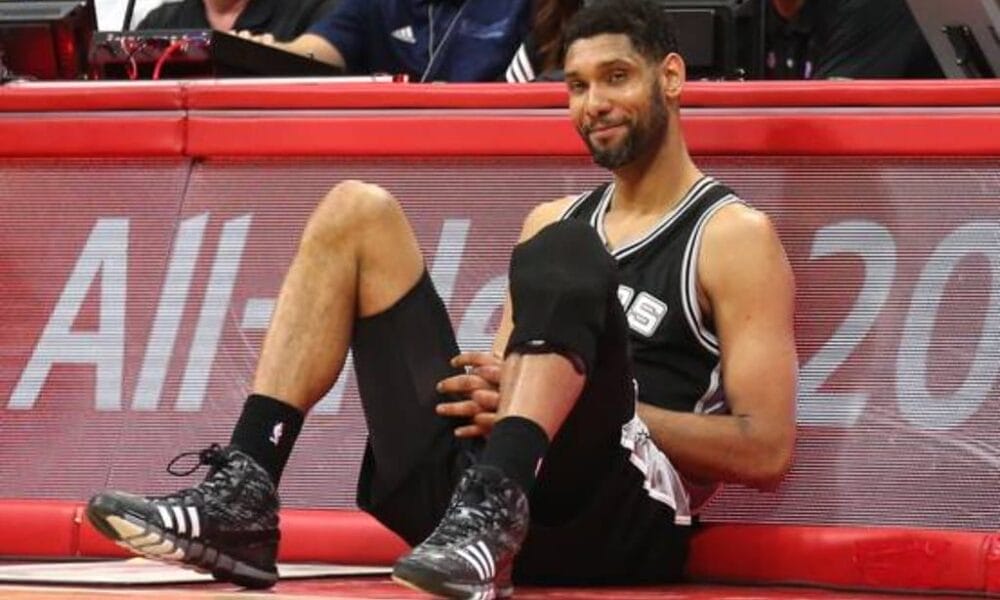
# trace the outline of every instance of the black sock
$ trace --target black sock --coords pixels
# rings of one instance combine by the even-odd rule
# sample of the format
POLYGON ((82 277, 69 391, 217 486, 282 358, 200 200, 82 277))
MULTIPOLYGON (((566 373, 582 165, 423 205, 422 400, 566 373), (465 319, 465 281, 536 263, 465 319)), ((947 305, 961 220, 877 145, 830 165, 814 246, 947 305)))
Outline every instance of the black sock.
POLYGON ((479 463, 496 467, 508 477, 517 482, 525 493, 529 493, 533 486, 538 468, 549 444, 547 433, 536 423, 526 418, 517 416, 508 416, 498 421, 490 434, 479 463))
POLYGON ((288 404, 267 396, 252 394, 247 398, 241 415, 233 431, 230 443, 256 460, 270 475, 276 487, 304 421, 304 414, 288 404))

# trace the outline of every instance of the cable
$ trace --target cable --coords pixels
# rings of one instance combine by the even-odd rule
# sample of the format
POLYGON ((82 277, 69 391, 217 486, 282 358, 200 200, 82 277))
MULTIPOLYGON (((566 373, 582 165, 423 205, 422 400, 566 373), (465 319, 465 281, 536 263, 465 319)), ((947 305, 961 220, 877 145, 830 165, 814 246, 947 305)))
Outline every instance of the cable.
POLYGON ((133 41, 133 47, 130 51, 127 38, 123 36, 120 41, 120 45, 125 56, 128 61, 128 65, 126 67, 126 74, 130 80, 136 80, 138 76, 138 66, 134 57, 135 53, 141 49, 141 45, 135 44, 133 41))
POLYGON ((170 44, 159 58, 156 63, 152 76, 152 80, 158 80, 160 76, 161 70, 171 55, 186 46, 186 40, 180 39, 170 44))
POLYGON ((433 48, 434 36, 434 20, 433 16, 432 5, 428 6, 429 33, 428 54, 428 63, 420 79, 421 84, 426 82, 434 67, 436 59, 439 57, 444 46, 448 42, 454 28, 461 17, 467 5, 469 0, 463 0, 455 15, 438 43, 436 48, 433 48))

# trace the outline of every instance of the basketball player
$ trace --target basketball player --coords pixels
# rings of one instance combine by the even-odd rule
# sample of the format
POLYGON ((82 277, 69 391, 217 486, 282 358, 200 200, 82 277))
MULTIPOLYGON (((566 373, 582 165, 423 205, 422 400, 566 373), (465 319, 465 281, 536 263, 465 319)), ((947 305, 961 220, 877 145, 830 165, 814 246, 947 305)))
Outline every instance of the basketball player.
POLYGON ((654 4, 641 0, 612 0, 589 5, 567 26, 565 67, 572 119, 597 163, 613 172, 613 181, 581 195, 541 205, 529 214, 510 262, 510 294, 492 353, 459 353, 448 317, 426 273, 416 242, 397 202, 379 187, 352 181, 336 186, 311 217, 285 282, 262 351, 253 389, 228 447, 204 450, 201 460, 213 467, 204 483, 168 496, 145 498, 111 491, 93 497, 87 515, 103 533, 140 553, 213 571, 217 578, 252 587, 274 584, 278 530, 276 486, 305 413, 335 381, 351 341, 369 434, 358 490, 358 504, 416 547, 394 565, 395 580, 443 596, 484 598, 511 595, 513 583, 644 583, 676 580, 682 573, 690 525, 701 505, 723 480, 768 488, 788 469, 794 438, 794 402, 797 368, 793 329, 793 281, 788 262, 771 222, 694 165, 686 149, 679 122, 679 98, 686 74, 669 22, 654 4))

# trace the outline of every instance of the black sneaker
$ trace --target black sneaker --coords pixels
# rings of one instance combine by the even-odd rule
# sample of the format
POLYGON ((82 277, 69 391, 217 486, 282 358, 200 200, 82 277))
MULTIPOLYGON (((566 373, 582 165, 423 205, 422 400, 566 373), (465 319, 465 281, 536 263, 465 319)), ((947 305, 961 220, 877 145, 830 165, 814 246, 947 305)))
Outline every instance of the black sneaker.
POLYGON ((486 599, 507 597, 513 594, 511 575, 513 561, 527 533, 529 522, 529 512, 527 498, 519 486, 496 468, 479 465, 466 470, 439 525, 428 538, 395 564, 392 579, 411 588, 445 597, 486 599))
POLYGON ((279 497, 268 473, 246 454, 232 447, 222 448, 214 444, 208 449, 180 454, 166 467, 169 473, 180 476, 190 474, 204 463, 212 467, 202 484, 166 496, 146 498, 112 490, 95 495, 88 504, 86 512, 91 523, 104 535, 127 549, 150 558, 210 573, 218 580, 232 582, 248 588, 269 588, 279 579, 275 562, 280 534, 278 528, 279 497), (171 470, 175 463, 186 456, 198 456, 198 463, 188 471, 180 472, 171 470))

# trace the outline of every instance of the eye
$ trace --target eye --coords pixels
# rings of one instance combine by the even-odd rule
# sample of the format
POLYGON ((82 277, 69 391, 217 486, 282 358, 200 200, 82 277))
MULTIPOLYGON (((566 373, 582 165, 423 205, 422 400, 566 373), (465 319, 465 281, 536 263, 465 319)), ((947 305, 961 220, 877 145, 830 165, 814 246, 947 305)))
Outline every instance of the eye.
POLYGON ((570 93, 575 95, 583 93, 586 89, 586 84, 581 81, 577 80, 572 80, 567 82, 567 87, 570 93))
POLYGON ((627 80, 628 74, 626 70, 622 69, 613 69, 609 74, 607 78, 609 82, 614 83, 621 83, 627 80))

